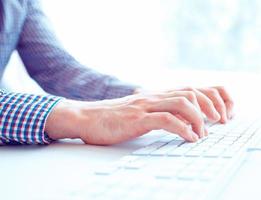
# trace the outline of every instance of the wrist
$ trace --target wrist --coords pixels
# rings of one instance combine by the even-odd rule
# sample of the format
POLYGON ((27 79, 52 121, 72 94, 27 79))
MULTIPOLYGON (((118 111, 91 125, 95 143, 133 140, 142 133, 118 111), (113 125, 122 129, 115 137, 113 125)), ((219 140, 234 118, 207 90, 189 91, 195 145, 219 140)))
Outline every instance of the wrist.
POLYGON ((143 88, 136 88, 133 93, 134 94, 145 93, 149 91, 147 90, 146 90, 143 88))
POLYGON ((76 138, 80 138, 80 135, 78 130, 79 126, 77 126, 78 121, 81 112, 79 107, 77 103, 81 104, 81 102, 74 101, 72 100, 67 100, 65 99, 61 101, 53 108, 46 121, 45 127, 45 131, 51 139, 57 140, 58 139, 72 138, 72 139, 76 138))

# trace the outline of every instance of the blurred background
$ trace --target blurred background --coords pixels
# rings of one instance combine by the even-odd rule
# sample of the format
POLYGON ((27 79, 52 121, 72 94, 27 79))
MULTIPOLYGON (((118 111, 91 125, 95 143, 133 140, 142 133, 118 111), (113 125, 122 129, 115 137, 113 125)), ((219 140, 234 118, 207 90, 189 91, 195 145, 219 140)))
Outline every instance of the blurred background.
MULTIPOLYGON (((169 0, 71 0, 64 1, 56 0, 43 0, 42 4, 46 14, 49 18, 58 37, 66 49, 82 63, 105 73, 114 75, 126 81, 137 84, 152 83, 159 74, 167 74, 171 71, 181 70, 191 74, 207 71, 218 72, 222 71, 245 74, 250 73, 260 73, 261 69, 261 1, 257 0, 169 0)), ((20 75, 24 71, 15 53, 6 74, 5 81, 11 78, 18 80, 13 76, 9 78, 8 74, 13 74, 12 70, 20 71, 18 79, 22 79, 20 75)), ((175 73, 171 78, 175 79, 175 73)))

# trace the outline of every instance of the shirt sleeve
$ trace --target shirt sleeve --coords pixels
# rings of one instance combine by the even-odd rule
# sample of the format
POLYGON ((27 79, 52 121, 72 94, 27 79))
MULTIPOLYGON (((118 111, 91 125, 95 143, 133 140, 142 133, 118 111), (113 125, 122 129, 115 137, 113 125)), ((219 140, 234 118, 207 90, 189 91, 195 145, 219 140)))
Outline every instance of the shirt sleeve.
POLYGON ((0 90, 0 145, 9 144, 48 144, 52 141, 44 131, 45 125, 46 120, 48 116, 52 109, 61 98, 53 96, 44 96, 28 94, 14 93, 5 93, 0 90))
POLYGON ((17 48, 20 55, 30 76, 39 83, 42 88, 49 93, 59 96, 63 96, 67 98, 81 100, 97 100, 117 98, 132 94, 137 87, 123 82, 109 75, 102 74, 92 69, 82 65, 71 56, 62 46, 56 37, 47 18, 44 14, 38 0, 28 0, 27 13, 26 19, 23 26, 17 48))

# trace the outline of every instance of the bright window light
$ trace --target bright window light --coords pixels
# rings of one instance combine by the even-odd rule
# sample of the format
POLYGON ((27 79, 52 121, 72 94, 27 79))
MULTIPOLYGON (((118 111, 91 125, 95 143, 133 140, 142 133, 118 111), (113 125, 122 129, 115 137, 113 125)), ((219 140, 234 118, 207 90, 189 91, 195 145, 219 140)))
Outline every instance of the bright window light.
POLYGON ((53 23, 59 37, 67 48, 82 62, 88 65, 113 74, 122 74, 132 71, 147 69, 153 70, 167 68, 175 69, 182 68, 225 70, 250 70, 255 71, 260 69, 261 57, 261 12, 257 12, 261 9, 261 2, 257 0, 252 1, 242 0, 218 0, 198 1, 186 0, 182 1, 174 0, 111 0, 107 1, 103 0, 70 0, 61 2, 57 0, 44 0, 43 3, 46 11, 53 23))

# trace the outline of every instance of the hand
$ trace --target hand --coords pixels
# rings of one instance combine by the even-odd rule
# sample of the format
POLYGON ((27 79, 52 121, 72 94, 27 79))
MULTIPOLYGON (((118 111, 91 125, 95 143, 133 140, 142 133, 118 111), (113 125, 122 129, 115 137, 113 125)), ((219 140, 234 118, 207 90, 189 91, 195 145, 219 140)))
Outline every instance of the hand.
POLYGON ((66 138, 81 138, 85 143, 105 145, 118 143, 145 134, 152 130, 163 129, 170 132, 178 134, 186 140, 193 142, 208 134, 204 127, 204 121, 203 112, 208 119, 214 122, 219 121, 223 123, 232 116, 232 112, 233 104, 231 99, 226 91, 223 87, 212 87, 199 89, 187 88, 157 93, 141 93, 118 99, 93 102, 86 102, 66 100, 57 105, 48 117, 45 130, 51 138, 55 139, 66 138))
MULTIPOLYGON (((215 86, 217 87, 199 88, 198 89, 189 87, 182 89, 179 90, 182 91, 190 91, 194 93, 195 97, 197 100, 203 113, 205 113, 209 120, 210 119, 215 119, 212 116, 211 112, 213 111, 213 112, 217 111, 220 116, 220 118, 219 122, 221 123, 225 123, 230 119, 232 119, 234 114, 233 112, 233 108, 234 104, 232 99, 228 92, 227 91, 223 86, 215 86)), ((168 91, 171 92, 175 92, 173 91, 168 91)))

